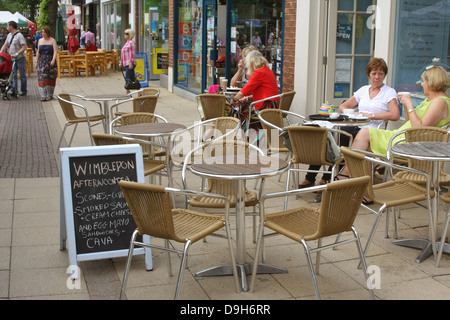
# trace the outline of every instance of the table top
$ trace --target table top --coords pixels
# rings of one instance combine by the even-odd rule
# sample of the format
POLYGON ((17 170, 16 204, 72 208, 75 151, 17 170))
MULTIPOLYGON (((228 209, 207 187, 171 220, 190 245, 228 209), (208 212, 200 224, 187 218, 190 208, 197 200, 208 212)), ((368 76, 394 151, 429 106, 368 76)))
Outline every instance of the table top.
POLYGON ((99 95, 94 95, 84 96, 83 99, 86 100, 104 101, 113 100, 120 100, 132 98, 128 95, 122 94, 101 94, 99 95))
POLYGON ((424 141, 420 142, 407 142, 398 144, 393 147, 391 151, 394 155, 421 160, 440 161, 450 161, 450 144, 445 142, 437 142, 424 141))
POLYGON ((207 159, 207 163, 195 163, 191 165, 190 170, 195 174, 206 177, 226 179, 246 179, 259 178, 278 174, 288 169, 288 162, 277 157, 271 157, 265 156, 259 157, 244 155, 232 155, 230 156, 221 156, 211 157, 207 159))
MULTIPOLYGON (((334 126, 334 127, 353 126, 363 126, 369 124, 371 120, 369 119, 351 119, 351 118, 344 120, 340 119, 336 119, 322 118, 319 120, 317 118, 308 116, 308 120, 312 122, 320 122, 320 121, 327 122, 334 126)), ((311 115, 314 116, 316 115, 311 115)))
POLYGON ((184 125, 175 123, 168 123, 162 122, 160 123, 143 123, 128 125, 119 126, 115 129, 116 133, 126 135, 148 136, 170 134, 179 129, 184 129, 185 127, 184 125))

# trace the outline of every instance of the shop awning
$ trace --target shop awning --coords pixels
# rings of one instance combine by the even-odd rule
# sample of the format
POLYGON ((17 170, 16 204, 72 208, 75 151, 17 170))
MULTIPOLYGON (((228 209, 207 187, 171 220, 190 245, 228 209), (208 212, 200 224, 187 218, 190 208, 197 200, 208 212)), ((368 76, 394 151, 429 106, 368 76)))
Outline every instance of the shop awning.
POLYGON ((29 26, 28 22, 19 18, 10 12, 8 11, 0 11, 0 27, 6 27, 8 22, 10 21, 14 21, 17 23, 18 27, 19 28, 24 27, 29 28, 29 26))
POLYGON ((15 12, 14 15, 20 19, 26 21, 28 24, 29 29, 30 27, 30 35, 34 35, 36 28, 36 24, 18 12, 15 12))

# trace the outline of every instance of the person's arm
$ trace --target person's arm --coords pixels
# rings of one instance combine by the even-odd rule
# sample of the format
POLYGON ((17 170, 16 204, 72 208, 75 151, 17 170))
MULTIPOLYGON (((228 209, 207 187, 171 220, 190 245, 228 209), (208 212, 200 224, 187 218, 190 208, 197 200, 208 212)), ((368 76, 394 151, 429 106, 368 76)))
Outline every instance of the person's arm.
POLYGON ((400 102, 406 105, 409 115, 410 122, 412 127, 429 126, 435 126, 442 119, 448 117, 448 107, 447 103, 444 99, 440 98, 435 98, 431 103, 422 119, 417 116, 415 109, 410 96, 402 96, 400 102))
POLYGON ((397 101, 397 99, 392 99, 388 104, 389 108, 389 112, 373 113, 369 111, 365 111, 361 113, 362 115, 374 120, 387 120, 396 121, 400 119, 400 114, 399 107, 397 101))
POLYGON ((55 39, 52 39, 53 52, 53 56, 50 64, 51 66, 55 65, 57 56, 57 44, 55 39))
POLYGON ((237 87, 238 85, 238 81, 242 80, 243 72, 245 65, 243 61, 241 59, 238 64, 238 69, 234 76, 233 77, 230 82, 230 86, 233 87, 237 87))
POLYGON ((353 95, 351 98, 347 100, 339 106, 339 112, 342 113, 343 113, 345 109, 354 109, 358 104, 355 97, 353 95))

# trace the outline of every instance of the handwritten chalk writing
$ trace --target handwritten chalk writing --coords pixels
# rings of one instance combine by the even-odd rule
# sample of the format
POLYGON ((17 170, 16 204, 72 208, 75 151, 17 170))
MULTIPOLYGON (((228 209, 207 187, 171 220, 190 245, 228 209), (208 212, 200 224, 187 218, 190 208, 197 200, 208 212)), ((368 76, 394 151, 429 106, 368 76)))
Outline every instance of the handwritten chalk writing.
POLYGON ((103 161, 105 162, 94 163, 90 163, 86 162, 83 164, 78 164, 78 165, 74 163, 74 171, 77 176, 90 174, 97 175, 106 175, 111 172, 119 172, 122 170, 127 170, 136 168, 134 162, 130 161, 113 161, 109 162, 103 161))
POLYGON ((136 160, 134 153, 133 154, 119 155, 84 157, 77 158, 70 162, 73 213, 75 228, 76 243, 78 253, 90 253, 128 248, 129 239, 136 226, 134 220, 118 183, 120 180, 137 181, 136 160))

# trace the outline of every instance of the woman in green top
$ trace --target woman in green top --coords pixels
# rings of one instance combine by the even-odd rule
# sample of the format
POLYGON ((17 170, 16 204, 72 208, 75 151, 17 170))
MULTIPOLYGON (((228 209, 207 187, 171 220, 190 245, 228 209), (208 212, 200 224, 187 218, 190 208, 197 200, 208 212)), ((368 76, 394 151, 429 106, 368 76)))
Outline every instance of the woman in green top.
MULTIPOLYGON (((397 130, 367 129, 363 129, 357 134, 351 148, 370 151, 377 154, 386 155, 389 141, 392 136, 399 131, 412 127, 431 126, 442 127, 450 123, 450 99, 446 92, 450 85, 450 78, 446 71, 440 66, 432 66, 423 72, 422 76, 424 93, 427 98, 416 108, 415 108, 409 95, 398 95, 400 102, 406 106, 408 110, 410 120, 397 130)), ((341 175, 348 175, 347 168, 343 168, 341 175)))

